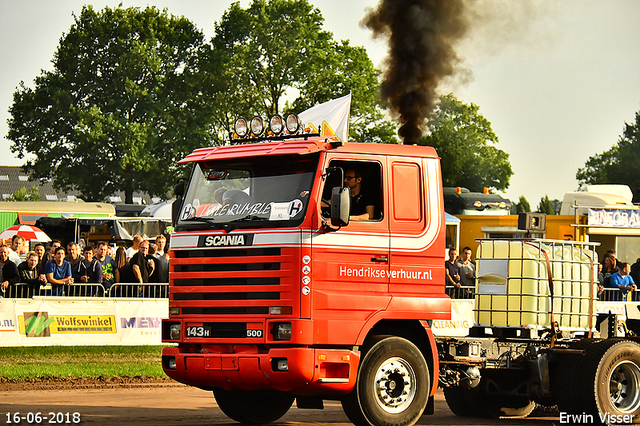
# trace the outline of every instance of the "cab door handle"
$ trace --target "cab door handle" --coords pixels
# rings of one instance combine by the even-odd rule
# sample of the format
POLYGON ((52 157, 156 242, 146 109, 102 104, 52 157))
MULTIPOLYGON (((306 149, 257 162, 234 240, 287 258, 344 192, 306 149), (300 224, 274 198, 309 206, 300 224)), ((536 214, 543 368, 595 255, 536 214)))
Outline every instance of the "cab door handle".
POLYGON ((384 256, 385 257, 372 257, 371 260, 373 262, 379 262, 381 263, 388 262, 388 257, 384 256))

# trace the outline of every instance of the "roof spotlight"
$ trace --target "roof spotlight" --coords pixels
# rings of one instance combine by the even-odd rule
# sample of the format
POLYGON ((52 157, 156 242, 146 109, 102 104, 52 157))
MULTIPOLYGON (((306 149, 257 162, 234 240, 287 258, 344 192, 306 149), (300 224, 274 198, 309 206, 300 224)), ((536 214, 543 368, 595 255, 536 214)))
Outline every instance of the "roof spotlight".
POLYGON ((269 121, 269 127, 273 134, 277 136, 281 134, 284 130, 284 123, 283 119, 280 115, 276 114, 271 117, 269 121))
POLYGON ((239 117, 236 121, 234 125, 234 130, 237 135, 242 138, 247 136, 248 132, 248 124, 246 119, 242 117, 239 117))
POLYGON ((293 114, 289 114, 286 119, 286 126, 288 131, 292 134, 296 134, 300 128, 301 126, 300 120, 297 115, 293 114))
POLYGON ((264 129, 264 123, 262 118, 258 116, 254 116, 251 121, 250 126, 252 134, 256 136, 260 136, 263 133, 264 129))

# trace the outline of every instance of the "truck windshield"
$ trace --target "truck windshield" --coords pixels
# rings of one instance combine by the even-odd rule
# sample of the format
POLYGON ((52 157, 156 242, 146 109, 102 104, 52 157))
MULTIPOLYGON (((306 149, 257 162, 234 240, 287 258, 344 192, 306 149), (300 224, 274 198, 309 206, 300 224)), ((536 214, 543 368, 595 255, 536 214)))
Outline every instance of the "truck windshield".
POLYGON ((266 227, 273 226, 294 226, 302 222, 308 203, 318 161, 318 156, 290 157, 261 157, 200 163, 196 164, 180 211, 179 225, 189 227, 213 227, 236 228, 254 226, 266 227))

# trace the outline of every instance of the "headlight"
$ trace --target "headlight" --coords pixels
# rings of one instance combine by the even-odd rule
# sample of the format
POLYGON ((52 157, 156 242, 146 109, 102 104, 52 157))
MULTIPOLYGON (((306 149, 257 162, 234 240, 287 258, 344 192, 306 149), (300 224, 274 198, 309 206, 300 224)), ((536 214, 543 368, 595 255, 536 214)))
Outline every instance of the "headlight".
POLYGON ((291 340, 292 330, 291 323, 276 323, 272 329, 274 340, 291 340))
POLYGON ((256 136, 260 136, 263 133, 264 129, 264 123, 261 117, 255 116, 251 121, 250 126, 252 134, 256 136))
POLYGON ((179 340, 181 335, 181 325, 179 324, 171 324, 169 330, 169 336, 171 340, 179 340))
POLYGON ((234 125, 234 130, 236 134, 240 137, 246 137, 248 133, 248 124, 246 119, 242 117, 241 117, 236 120, 236 121, 234 125))
POLYGON ((274 133, 273 134, 277 136, 281 134, 284 130, 284 125, 283 118, 279 115, 275 115, 270 118, 269 123, 270 130, 274 133))
POLYGON ((293 134, 297 133, 301 126, 300 121, 297 115, 293 114, 289 114, 286 119, 286 126, 289 133, 293 134))
POLYGON ((279 307, 273 306, 274 307, 270 307, 270 315, 291 315, 292 313, 292 307, 288 306, 283 307, 279 307))
POLYGON ((287 371, 289 370, 288 365, 288 359, 286 358, 275 358, 273 359, 272 360, 272 367, 273 371, 287 371))
POLYGON ((177 365, 175 357, 171 356, 169 357, 163 357, 163 362, 166 369, 171 370, 175 370, 177 369, 177 365))
POLYGON ((178 307, 170 307, 169 312, 170 315, 179 315, 180 313, 180 308, 178 307))

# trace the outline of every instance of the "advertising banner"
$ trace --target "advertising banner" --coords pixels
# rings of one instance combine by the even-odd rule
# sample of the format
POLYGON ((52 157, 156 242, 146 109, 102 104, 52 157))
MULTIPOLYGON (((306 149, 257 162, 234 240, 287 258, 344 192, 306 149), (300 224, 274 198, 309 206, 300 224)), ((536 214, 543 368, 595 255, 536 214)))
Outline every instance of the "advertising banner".
POLYGON ((622 209, 600 209, 590 208, 588 211, 588 225, 592 227, 609 227, 632 228, 640 228, 640 210, 622 209))
POLYGON ((432 324, 432 331, 435 336, 468 336, 469 330, 474 324, 474 315, 473 310, 475 302, 473 299, 467 300, 461 300, 451 299, 451 320, 434 320, 432 324))
POLYGON ((85 300, 36 298, 34 299, 0 299, 0 346, 38 346, 61 345, 161 345, 161 319, 168 317, 168 299, 118 300, 85 300))

